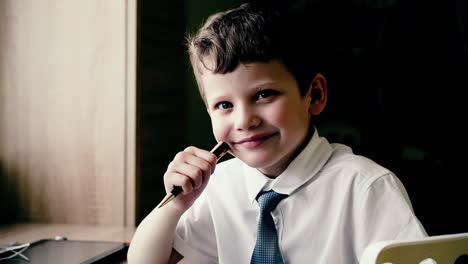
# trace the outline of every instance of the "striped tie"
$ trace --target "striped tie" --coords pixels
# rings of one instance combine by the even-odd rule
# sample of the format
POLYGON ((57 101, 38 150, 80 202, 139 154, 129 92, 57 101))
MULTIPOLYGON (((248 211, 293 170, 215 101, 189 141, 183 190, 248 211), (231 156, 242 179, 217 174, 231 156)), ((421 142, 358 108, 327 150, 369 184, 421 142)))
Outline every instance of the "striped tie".
POLYGON ((257 197, 257 201, 260 207, 260 216, 258 224, 256 244, 251 259, 251 264, 274 264, 283 263, 281 253, 278 244, 278 238, 274 221, 271 215, 271 211, 275 209, 278 203, 283 199, 287 197, 287 195, 282 194, 271 191, 266 192, 261 192, 257 197))

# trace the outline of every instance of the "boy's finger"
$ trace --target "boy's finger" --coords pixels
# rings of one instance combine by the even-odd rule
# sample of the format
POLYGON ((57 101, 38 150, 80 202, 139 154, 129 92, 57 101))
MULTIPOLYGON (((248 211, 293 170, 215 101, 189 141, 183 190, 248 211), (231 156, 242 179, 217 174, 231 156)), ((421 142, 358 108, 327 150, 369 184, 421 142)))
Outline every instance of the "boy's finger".
POLYGON ((190 146, 191 147, 187 147, 184 151, 188 153, 190 153, 198 157, 203 159, 212 164, 216 163, 217 159, 217 158, 214 154, 209 151, 190 146))
POLYGON ((199 168, 203 171, 205 176, 208 176, 212 174, 216 165, 217 160, 214 154, 192 147, 185 150, 177 154, 174 160, 167 168, 174 170, 179 164, 184 163, 190 164, 199 168))
POLYGON ((203 176, 209 176, 214 172, 214 168, 216 165, 216 163, 211 163, 204 159, 197 156, 189 156, 191 157, 187 157, 187 158, 185 161, 186 164, 189 164, 198 168, 203 172, 203 176))
POLYGON ((198 188, 202 185, 204 180, 204 175, 207 173, 197 166, 186 163, 182 164, 180 164, 175 168, 174 172, 183 175, 187 177, 191 180, 193 187, 197 189, 198 188))
POLYGON ((194 185, 190 177, 188 177, 185 175, 178 173, 177 173, 174 172, 167 176, 171 178, 171 184, 170 188, 172 188, 172 186, 181 186, 185 194, 192 192, 194 188, 193 185, 194 185))

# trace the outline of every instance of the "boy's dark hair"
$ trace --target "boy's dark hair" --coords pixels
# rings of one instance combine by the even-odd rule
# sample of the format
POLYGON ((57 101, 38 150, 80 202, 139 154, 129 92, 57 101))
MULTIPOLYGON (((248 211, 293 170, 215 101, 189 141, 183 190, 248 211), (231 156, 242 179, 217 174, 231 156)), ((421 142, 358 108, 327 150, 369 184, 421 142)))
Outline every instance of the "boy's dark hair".
MULTIPOLYGON (((211 15, 195 35, 187 37, 187 45, 192 66, 196 76, 201 73, 201 66, 214 73, 224 74, 232 72, 241 64, 246 64, 256 62, 268 62, 276 60, 283 64, 290 73, 295 77, 302 96, 306 93, 316 72, 313 66, 314 59, 311 55, 312 48, 306 43, 310 43, 301 30, 305 26, 298 21, 298 17, 282 13, 278 10, 264 8, 247 3, 237 8, 211 15), (215 63, 209 67, 205 64, 205 59, 215 63)), ((199 83, 200 94, 204 97, 203 90, 199 83)))

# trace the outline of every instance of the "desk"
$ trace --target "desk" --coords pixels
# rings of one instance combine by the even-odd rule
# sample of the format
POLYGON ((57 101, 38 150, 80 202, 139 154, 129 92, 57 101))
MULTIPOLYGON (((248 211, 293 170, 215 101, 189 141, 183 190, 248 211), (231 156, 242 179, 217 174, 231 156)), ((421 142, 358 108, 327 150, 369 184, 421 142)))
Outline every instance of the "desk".
MULTIPOLYGON (((0 245, 4 245, 13 242, 23 243, 28 242, 33 242, 41 239, 52 238, 59 236, 67 237, 70 240, 96 240, 105 241, 126 242, 130 241, 136 229, 133 227, 107 226, 72 225, 68 224, 52 224, 30 223, 22 223, 3 226, 0 226, 0 245)), ((124 260, 119 263, 126 263, 124 260)))

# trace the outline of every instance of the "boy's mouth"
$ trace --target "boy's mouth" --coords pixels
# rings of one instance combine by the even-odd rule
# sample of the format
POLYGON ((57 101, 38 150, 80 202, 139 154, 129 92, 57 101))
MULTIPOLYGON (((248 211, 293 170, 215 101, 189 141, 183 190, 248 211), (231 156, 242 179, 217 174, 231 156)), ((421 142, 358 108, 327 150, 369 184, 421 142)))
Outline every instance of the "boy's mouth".
POLYGON ((236 145, 240 145, 247 148, 254 148, 262 144, 270 138, 277 134, 278 133, 262 133, 251 136, 250 136, 236 142, 235 143, 236 145))

